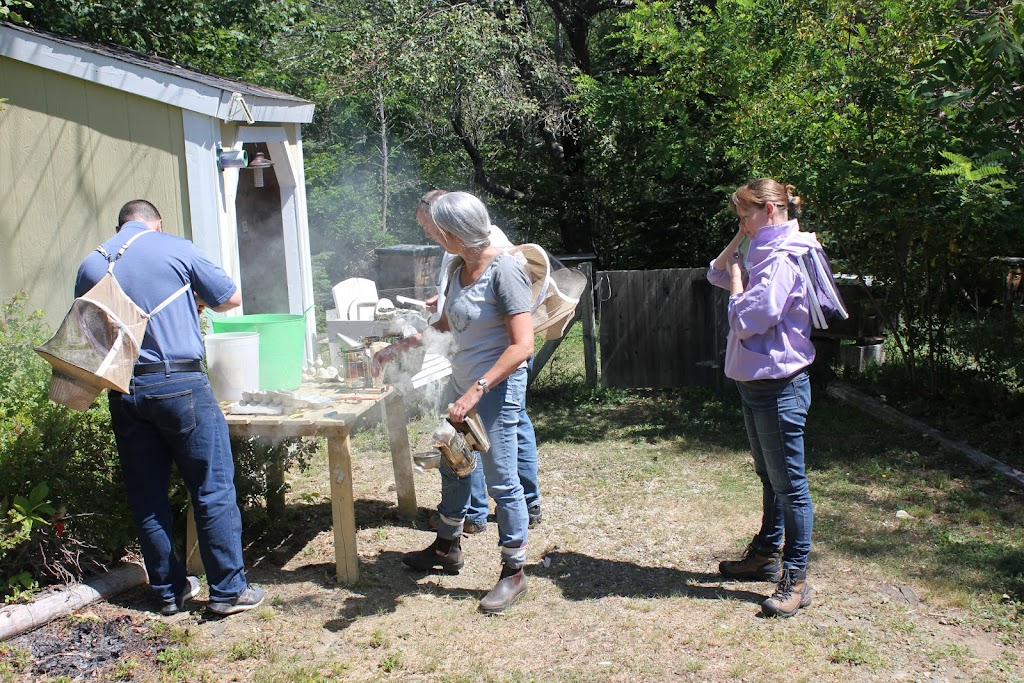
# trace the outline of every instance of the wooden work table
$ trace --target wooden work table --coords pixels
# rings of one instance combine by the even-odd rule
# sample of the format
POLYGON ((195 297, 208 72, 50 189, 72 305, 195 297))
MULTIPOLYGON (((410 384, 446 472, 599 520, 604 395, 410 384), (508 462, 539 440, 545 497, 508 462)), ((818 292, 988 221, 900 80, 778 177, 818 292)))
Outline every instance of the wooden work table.
MULTIPOLYGON (((299 397, 314 396, 330 398, 330 403, 315 409, 285 409, 285 415, 232 414, 225 406, 225 416, 231 436, 255 436, 271 438, 304 437, 326 437, 328 450, 328 468, 337 573, 337 581, 354 584, 358 577, 358 564, 351 459, 350 432, 357 420, 372 409, 381 405, 388 433, 396 486, 399 515, 407 519, 414 519, 417 513, 412 460, 407 429, 407 414, 401 396, 388 387, 383 390, 351 390, 331 384, 304 384, 294 392, 299 397)), ((195 552, 189 552, 190 569, 199 555, 195 552)))

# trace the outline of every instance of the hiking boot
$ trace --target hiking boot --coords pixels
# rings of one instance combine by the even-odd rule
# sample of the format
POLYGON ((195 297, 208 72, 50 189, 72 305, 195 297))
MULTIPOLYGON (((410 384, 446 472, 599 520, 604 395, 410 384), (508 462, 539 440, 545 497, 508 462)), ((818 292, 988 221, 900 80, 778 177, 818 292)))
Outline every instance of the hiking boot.
POLYGON ((536 503, 528 507, 529 528, 533 528, 541 524, 542 518, 540 503, 536 503))
POLYGON ((213 612, 222 615, 230 615, 252 609, 260 605, 264 599, 265 593, 261 587, 254 585, 247 585, 245 589, 236 597, 228 601, 220 601, 208 603, 208 609, 213 612))
MULTIPOLYGON (((479 522, 468 520, 464 520, 463 527, 463 535, 475 535, 486 531, 487 525, 487 521, 479 522)), ((428 523, 430 530, 436 531, 439 525, 440 517, 438 511, 433 511, 430 516, 428 523)))
POLYGON ((459 536, 454 539, 446 539, 436 536, 434 541, 424 550, 407 553, 403 556, 403 563, 414 570, 429 571, 436 569, 443 571, 456 573, 463 568, 464 564, 459 536))
POLYGON ((491 613, 501 612, 511 607, 518 597, 527 592, 527 585, 525 575, 522 568, 513 569, 503 564, 501 573, 497 583, 479 602, 480 611, 491 613))
POLYGON ((767 617, 791 617, 801 609, 811 604, 813 593, 805 578, 796 579, 794 570, 786 569, 772 596, 762 603, 762 613, 767 617))
POLYGON ((781 580, 783 572, 781 559, 782 555, 781 550, 776 550, 766 554, 751 542, 747 547, 742 558, 736 561, 724 561, 719 564, 719 572, 723 577, 741 580, 759 580, 773 582, 777 582, 781 580))
POLYGON ((463 535, 474 535, 482 533, 487 529, 487 522, 476 522, 469 520, 465 520, 463 524, 463 535))
POLYGON ((164 603, 160 609, 160 613, 165 616, 171 616, 177 614, 183 610, 185 603, 195 598, 201 590, 201 586, 198 578, 194 576, 187 576, 185 585, 178 594, 174 602, 164 603))

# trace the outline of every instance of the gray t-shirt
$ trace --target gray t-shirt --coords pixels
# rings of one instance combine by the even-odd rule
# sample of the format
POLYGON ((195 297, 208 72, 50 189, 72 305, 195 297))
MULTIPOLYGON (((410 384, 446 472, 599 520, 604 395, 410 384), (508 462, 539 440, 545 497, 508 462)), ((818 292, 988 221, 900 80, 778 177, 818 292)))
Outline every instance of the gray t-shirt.
POLYGON ((450 329, 454 337, 456 350, 452 359, 453 380, 458 391, 462 394, 490 369, 511 343, 505 322, 508 316, 531 311, 531 289, 526 273, 514 257, 500 252, 491 262, 477 281, 464 287, 460 284, 462 266, 453 273, 445 306, 450 329))

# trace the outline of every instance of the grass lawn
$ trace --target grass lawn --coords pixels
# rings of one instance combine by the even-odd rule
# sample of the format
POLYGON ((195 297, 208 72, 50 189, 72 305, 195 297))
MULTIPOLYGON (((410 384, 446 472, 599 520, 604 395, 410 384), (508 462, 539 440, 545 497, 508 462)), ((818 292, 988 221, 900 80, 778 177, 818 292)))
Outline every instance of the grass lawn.
MULTIPOLYGON (((815 591, 814 604, 789 620, 761 619, 758 603, 772 591, 769 584, 722 581, 716 573, 718 561, 739 554, 760 522, 760 486, 752 470, 736 396, 702 391, 647 392, 597 391, 581 386, 578 340, 569 339, 530 391, 529 408, 539 435, 544 522, 529 533, 529 593, 504 616, 482 616, 475 606, 499 575, 496 525, 464 542, 466 568, 458 575, 425 575, 405 570, 400 554, 426 546, 434 536, 424 528, 427 514, 440 498, 437 472, 416 474, 421 519, 415 525, 398 520, 385 433, 376 427, 355 436, 353 467, 361 577, 357 586, 333 584, 333 540, 324 455, 306 472, 292 472, 285 519, 250 516, 247 531, 250 578, 268 589, 266 606, 225 620, 205 620, 200 610, 168 621, 148 618, 145 588, 92 608, 101 619, 128 612, 172 644, 154 661, 138 659, 129 680, 297 682, 344 681, 428 681, 440 683, 494 683, 622 681, 1024 681, 1024 491, 915 435, 899 432, 815 392, 807 433, 808 470, 817 514, 809 579, 815 591)), ((409 427, 417 448, 437 421, 428 415, 409 427)), ((7 680, 19 680, 27 665, 7 664, 7 680)), ((13 663, 24 644, 17 640, 7 645, 13 663)))

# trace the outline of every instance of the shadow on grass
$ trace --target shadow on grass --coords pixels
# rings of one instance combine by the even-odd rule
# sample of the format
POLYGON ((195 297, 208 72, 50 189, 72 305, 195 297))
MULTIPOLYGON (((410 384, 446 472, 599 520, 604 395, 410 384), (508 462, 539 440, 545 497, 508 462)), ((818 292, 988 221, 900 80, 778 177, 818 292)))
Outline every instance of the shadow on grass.
MULTIPOLYGON (((807 429, 807 465, 812 481, 812 493, 820 502, 814 542, 825 552, 842 553, 855 568, 858 561, 881 563, 909 577, 959 584, 965 594, 982 591, 1024 602, 1024 560, 1019 529, 1024 525, 1024 499, 1003 479, 967 463, 916 435, 897 430, 834 400, 819 389, 815 392, 807 429), (908 521, 896 520, 896 509, 917 507, 934 516, 908 521)), ((662 392, 531 392, 530 410, 541 442, 581 443, 678 440, 680 457, 690 457, 706 446, 736 451, 736 472, 757 480, 741 463, 747 448, 737 396, 697 390, 662 392)), ((529 574, 551 580, 568 600, 586 600, 612 595, 634 598, 685 596, 700 599, 735 599, 760 603, 769 587, 758 585, 753 591, 721 585, 717 576, 594 558, 574 553, 554 553, 551 567, 530 567, 529 574)), ((309 580, 334 589, 334 563, 306 565, 291 572, 280 570, 318 534, 332 529, 329 503, 289 505, 284 519, 253 535, 248 553, 265 572, 277 572, 280 581, 309 580)), ((402 596, 432 591, 451 597, 480 597, 484 591, 462 591, 417 584, 415 575, 402 566, 399 553, 387 552, 360 564, 361 578, 328 628, 344 629, 352 618, 382 610, 392 611, 402 596)), ((414 523, 400 518, 393 502, 363 499, 355 501, 356 528, 400 527, 425 529, 428 510, 421 508, 414 523)))
POLYGON ((266 561, 280 567, 304 548, 322 531, 332 529, 331 505, 325 502, 312 504, 308 503, 289 503, 284 506, 283 514, 272 520, 251 510, 247 512, 243 528, 243 542, 247 565, 252 568, 261 567, 266 561))
MULTIPOLYGON (((641 599, 680 597, 708 600, 732 599, 759 605, 771 591, 760 593, 742 589, 727 588, 720 585, 700 585, 704 583, 720 584, 721 579, 719 575, 683 571, 591 557, 573 552, 558 552, 547 555, 552 561, 549 567, 529 566, 526 571, 528 580, 549 580, 558 587, 565 599, 575 601, 591 600, 611 596, 641 599)), ((434 574, 406 569, 401 561, 402 552, 383 552, 371 563, 361 564, 362 577, 353 590, 356 594, 344 600, 336 617, 327 621, 323 627, 335 631, 343 630, 363 616, 394 611, 404 596, 425 593, 452 599, 478 599, 483 597, 491 586, 478 590, 445 587, 438 583, 417 583, 421 578, 434 574)))
POLYGON ((1024 549, 1008 535, 961 527, 951 524, 936 524, 920 521, 906 522, 894 528, 881 530, 874 528, 869 535, 847 514, 819 513, 815 517, 815 534, 818 542, 827 544, 850 559, 855 564, 861 562, 886 564, 900 571, 906 580, 924 579, 953 587, 966 595, 985 593, 996 596, 1003 595, 1003 600, 1024 604, 1024 549))
POLYGON ((707 390, 698 389, 658 391, 603 389, 589 389, 581 385, 530 389, 527 407, 537 432, 538 442, 554 441, 580 444, 597 442, 616 438, 653 441, 683 438, 694 443, 739 448, 745 444, 738 398, 729 394, 719 395, 707 390))
MULTIPOLYGON (((384 551, 370 558, 360 557, 360 578, 353 587, 336 584, 336 568, 333 562, 306 563, 289 570, 284 567, 302 551, 315 535, 331 529, 331 513, 329 504, 288 505, 284 521, 265 531, 246 548, 252 576, 265 585, 272 596, 274 584, 310 582, 328 591, 343 589, 335 615, 323 625, 329 630, 344 630, 361 617, 393 611, 408 596, 426 593, 452 599, 480 599, 491 586, 477 590, 445 587, 440 583, 418 581, 428 574, 410 570, 402 565, 402 552, 384 551)), ((740 584, 721 584, 721 577, 716 574, 685 571, 593 557, 573 552, 547 553, 548 566, 530 565, 526 573, 534 579, 551 581, 567 600, 581 601, 613 596, 640 599, 680 597, 708 600, 732 599, 759 605, 769 592, 767 583, 762 592, 749 591, 740 584)), ((416 522, 401 520, 394 505, 378 500, 356 500, 356 521, 359 528, 414 525, 425 530, 429 510, 421 507, 416 522)), ((276 604, 290 609, 315 611, 322 596, 294 596, 276 604)))
MULTIPOLYGON (((566 599, 576 601, 589 600, 611 596, 641 599, 650 598, 681 597, 711 600, 734 599, 760 604, 770 591, 763 593, 724 587, 720 574, 684 571, 672 568, 644 566, 629 562, 592 557, 581 553, 555 551, 544 556, 551 561, 549 568, 541 566, 531 569, 530 574, 548 578, 559 588, 566 599)), ((757 584, 768 588, 770 584, 757 584)))
MULTIPOLYGON (((247 526, 244 531, 245 552, 252 568, 261 568, 267 562, 278 567, 284 566, 308 545, 320 533, 333 530, 333 522, 331 504, 327 502, 317 503, 286 503, 284 514, 275 520, 247 526)), ((427 528, 427 521, 431 510, 422 507, 418 508, 415 520, 402 519, 395 503, 376 499, 356 499, 354 505, 356 530, 386 527, 427 528)))

